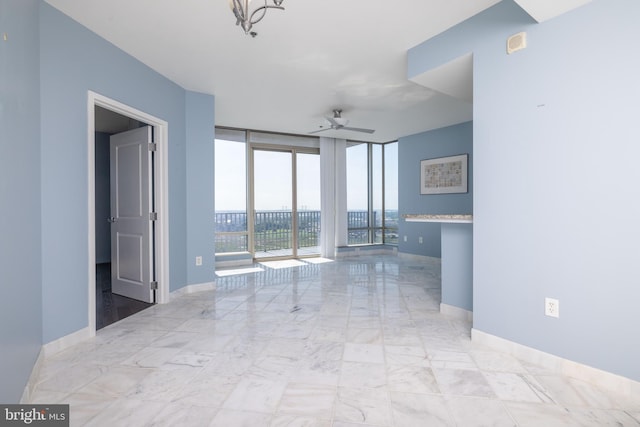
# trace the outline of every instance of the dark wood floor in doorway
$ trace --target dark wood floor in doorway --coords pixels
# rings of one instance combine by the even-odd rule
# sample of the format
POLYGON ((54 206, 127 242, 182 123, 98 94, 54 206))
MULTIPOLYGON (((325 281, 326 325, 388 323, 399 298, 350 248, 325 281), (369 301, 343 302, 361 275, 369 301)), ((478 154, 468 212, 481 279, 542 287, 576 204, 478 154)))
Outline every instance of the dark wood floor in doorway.
POLYGON ((96 329, 100 329, 111 324, 127 317, 153 305, 152 304, 136 300, 112 293, 111 284, 111 263, 102 263, 96 265, 96 329))

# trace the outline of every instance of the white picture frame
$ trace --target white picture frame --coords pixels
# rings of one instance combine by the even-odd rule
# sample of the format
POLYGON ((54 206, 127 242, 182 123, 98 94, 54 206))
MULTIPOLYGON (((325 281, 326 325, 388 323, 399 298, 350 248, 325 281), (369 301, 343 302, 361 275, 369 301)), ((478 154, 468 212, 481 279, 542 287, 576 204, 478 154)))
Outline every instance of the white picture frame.
POLYGON ((441 194, 464 193, 468 193, 468 154, 462 154, 453 156, 443 157, 421 160, 420 165, 420 194, 425 195, 441 194))

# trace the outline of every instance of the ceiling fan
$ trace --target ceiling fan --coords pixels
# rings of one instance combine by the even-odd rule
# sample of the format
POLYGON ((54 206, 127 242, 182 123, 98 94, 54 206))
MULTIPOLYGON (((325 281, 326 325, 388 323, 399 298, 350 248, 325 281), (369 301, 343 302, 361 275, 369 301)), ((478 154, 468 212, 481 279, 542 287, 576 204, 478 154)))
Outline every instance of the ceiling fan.
POLYGON ((345 126, 349 123, 349 120, 341 117, 342 109, 334 109, 333 112, 334 113, 333 117, 324 117, 330 123, 330 127, 320 129, 315 131, 309 132, 309 134, 313 134, 332 129, 335 130, 346 130, 366 133, 371 134, 375 132, 375 130, 371 129, 349 127, 345 126))

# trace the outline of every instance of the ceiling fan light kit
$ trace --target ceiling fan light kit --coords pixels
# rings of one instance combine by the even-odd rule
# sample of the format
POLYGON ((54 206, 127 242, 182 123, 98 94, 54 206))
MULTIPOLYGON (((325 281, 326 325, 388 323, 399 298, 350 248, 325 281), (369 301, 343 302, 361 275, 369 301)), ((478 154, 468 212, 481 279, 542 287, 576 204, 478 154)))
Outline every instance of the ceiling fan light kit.
POLYGON ((229 0, 230 7, 232 10, 236 18, 236 25, 241 26, 245 33, 255 37, 258 33, 251 31, 253 26, 253 25, 261 21, 266 14, 267 9, 274 9, 285 10, 282 6, 283 0, 272 0, 273 5, 268 4, 268 0, 264 0, 264 4, 250 11, 250 6, 251 0, 229 0))

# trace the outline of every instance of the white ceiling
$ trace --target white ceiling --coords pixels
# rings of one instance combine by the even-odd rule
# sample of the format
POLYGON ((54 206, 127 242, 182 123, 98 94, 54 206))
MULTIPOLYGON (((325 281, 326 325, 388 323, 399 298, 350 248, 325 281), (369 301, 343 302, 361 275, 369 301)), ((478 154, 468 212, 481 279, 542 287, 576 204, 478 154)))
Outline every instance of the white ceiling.
POLYGON ((541 22, 551 19, 561 14, 590 2, 592 0, 515 0, 519 5, 529 13, 536 21, 541 22))
POLYGON ((460 99, 406 80, 406 55, 408 49, 495 4, 500 0, 284 0, 285 11, 272 10, 253 28, 259 35, 253 39, 235 25, 235 19, 226 0, 45 0, 50 4, 186 89, 216 95, 215 125, 299 134, 305 134, 327 124, 323 119, 335 108, 343 108, 343 117, 350 119, 349 126, 377 129, 372 135, 347 131, 325 131, 319 135, 383 142, 427 130, 471 120, 472 108, 468 94, 471 76, 469 72, 442 73, 449 76, 457 74, 460 81, 429 82, 430 86, 454 95, 467 94, 460 99), (458 84, 465 86, 462 91, 455 90, 458 84))

